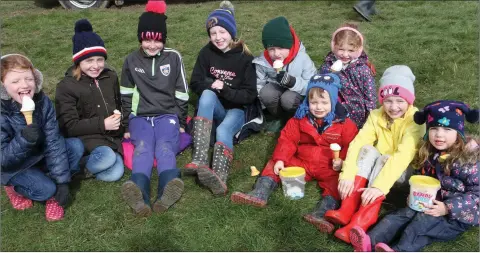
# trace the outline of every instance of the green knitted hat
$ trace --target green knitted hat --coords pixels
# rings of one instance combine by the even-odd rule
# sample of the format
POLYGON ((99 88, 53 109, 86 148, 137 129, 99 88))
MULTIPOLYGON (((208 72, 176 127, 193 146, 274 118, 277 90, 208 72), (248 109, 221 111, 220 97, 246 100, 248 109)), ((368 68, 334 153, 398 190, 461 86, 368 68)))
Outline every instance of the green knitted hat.
POLYGON ((269 47, 277 47, 290 49, 293 44, 293 37, 291 33, 289 24, 286 18, 282 16, 270 20, 263 28, 262 35, 262 42, 266 50, 269 47))

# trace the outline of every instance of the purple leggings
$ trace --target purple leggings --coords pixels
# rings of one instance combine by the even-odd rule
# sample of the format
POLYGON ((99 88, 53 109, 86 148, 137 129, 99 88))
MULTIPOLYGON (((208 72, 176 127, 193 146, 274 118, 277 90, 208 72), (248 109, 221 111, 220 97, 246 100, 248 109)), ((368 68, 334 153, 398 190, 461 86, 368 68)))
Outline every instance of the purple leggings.
POLYGON ((176 164, 176 155, 180 148, 179 127, 179 121, 177 116, 172 114, 163 115, 154 117, 140 117, 134 116, 130 118, 129 125, 129 129, 133 145, 135 146, 133 158, 132 173, 141 173, 150 178, 152 170, 154 158, 157 160, 157 170, 158 174, 166 170, 177 169, 176 164))

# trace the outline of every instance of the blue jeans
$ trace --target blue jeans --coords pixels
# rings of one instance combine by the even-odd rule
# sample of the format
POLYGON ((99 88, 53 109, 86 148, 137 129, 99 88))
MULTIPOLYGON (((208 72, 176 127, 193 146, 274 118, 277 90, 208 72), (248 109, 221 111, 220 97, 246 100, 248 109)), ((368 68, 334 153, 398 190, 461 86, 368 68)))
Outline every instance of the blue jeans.
MULTIPOLYGON (((56 185, 54 181, 46 175, 44 171, 41 169, 43 160, 38 166, 29 168, 18 173, 10 179, 7 185, 14 186, 14 190, 18 193, 34 201, 46 201, 54 195, 56 191, 56 185)), ((65 142, 70 170, 70 174, 74 174, 79 171, 78 164, 84 152, 84 146, 80 139, 76 138, 66 138, 65 142)))
POLYGON ((225 109, 219 100, 216 93, 210 90, 204 90, 199 100, 199 106, 197 116, 203 117, 214 121, 218 126, 216 130, 216 141, 221 142, 231 149, 233 150, 233 138, 236 133, 241 130, 241 128, 245 122, 245 115, 244 110, 235 108, 233 109, 225 109))
POLYGON ((95 175, 96 179, 103 181, 110 182, 117 181, 123 176, 124 170, 124 166, 122 157, 117 153, 113 151, 110 147, 106 146, 99 146, 93 150, 90 154, 87 159, 86 167, 91 173, 95 175))
POLYGON ((373 246, 381 242, 385 243, 390 246, 394 251, 419 251, 428 245, 435 241, 449 241, 454 239, 467 230, 471 226, 454 220, 449 219, 445 216, 435 217, 424 213, 415 211, 408 207, 398 210, 384 217, 372 230, 368 232, 372 245, 373 246), (396 243, 392 243, 397 235, 401 235, 399 239, 396 243))

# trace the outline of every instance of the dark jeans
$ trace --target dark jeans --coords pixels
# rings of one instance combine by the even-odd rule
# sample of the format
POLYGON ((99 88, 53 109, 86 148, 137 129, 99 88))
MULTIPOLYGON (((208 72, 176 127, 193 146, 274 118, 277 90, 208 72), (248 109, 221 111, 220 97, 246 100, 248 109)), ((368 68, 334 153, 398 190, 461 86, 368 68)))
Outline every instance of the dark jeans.
POLYGON ((299 93, 291 91, 278 85, 270 83, 268 83, 260 90, 259 95, 260 100, 267 109, 273 116, 278 117, 283 116, 288 118, 294 115, 295 112, 299 105, 302 101, 304 97, 299 94, 299 93))
POLYGON ((407 207, 396 211, 386 216, 372 229, 367 233, 370 237, 372 247, 378 243, 382 242, 390 246, 394 251, 419 251, 428 245, 435 241, 449 241, 454 239, 471 227, 466 224, 453 220, 448 219, 446 216, 435 217, 422 212, 418 212, 407 207), (397 236, 401 236, 398 241, 394 242, 397 236))
MULTIPOLYGON (((56 183, 49 177, 45 173, 41 168, 43 164, 39 163, 37 167, 32 167, 24 170, 18 173, 10 179, 7 185, 14 186, 14 190, 18 193, 34 201, 46 201, 54 195, 56 191, 56 183)), ((68 160, 70 168, 70 172, 72 175, 79 171, 78 165, 84 151, 84 147, 80 139, 76 138, 65 138, 65 145, 67 150, 68 160)))

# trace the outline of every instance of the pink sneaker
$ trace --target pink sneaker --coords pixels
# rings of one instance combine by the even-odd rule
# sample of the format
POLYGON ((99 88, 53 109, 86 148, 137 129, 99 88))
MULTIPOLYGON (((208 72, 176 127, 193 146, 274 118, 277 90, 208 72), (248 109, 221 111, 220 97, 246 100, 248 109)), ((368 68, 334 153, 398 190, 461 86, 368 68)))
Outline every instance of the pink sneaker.
POLYGON ((370 238, 361 227, 357 226, 354 226, 350 231, 350 241, 353 247, 355 252, 371 252, 371 243, 370 238))
POLYGON ((62 220, 64 216, 64 210, 62 206, 60 206, 58 202, 57 202, 53 197, 46 201, 46 208, 45 212, 46 220, 49 221, 55 221, 62 220))
POLYGON ((19 210, 24 210, 32 207, 33 205, 33 201, 23 196, 16 192, 15 191, 13 186, 5 186, 4 189, 7 194, 14 209, 19 210))
POLYGON ((377 252, 394 252, 394 251, 391 247, 384 243, 378 243, 377 245, 376 243, 375 250, 377 252))

